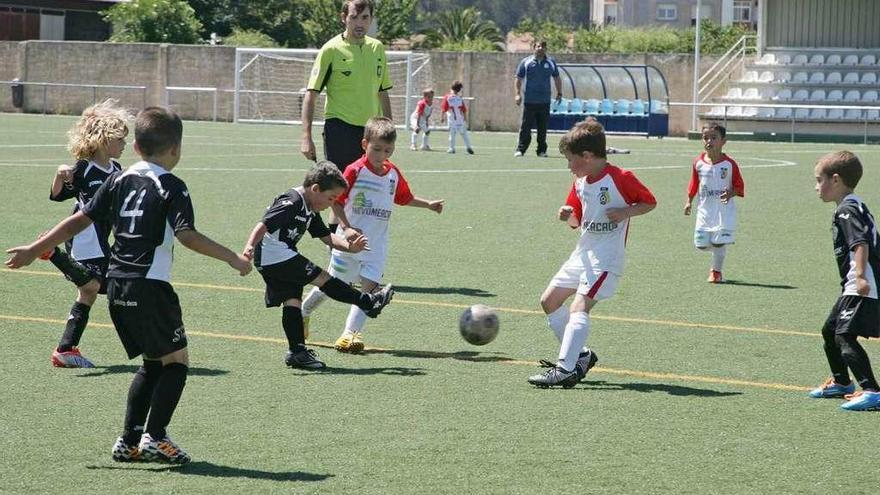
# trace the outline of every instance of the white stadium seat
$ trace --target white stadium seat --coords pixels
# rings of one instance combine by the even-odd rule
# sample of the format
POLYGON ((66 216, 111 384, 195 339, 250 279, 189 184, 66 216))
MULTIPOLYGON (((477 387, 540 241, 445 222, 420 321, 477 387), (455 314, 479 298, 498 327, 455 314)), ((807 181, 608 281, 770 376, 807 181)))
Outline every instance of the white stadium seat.
POLYGON ((790 72, 780 72, 776 74, 776 77, 775 82, 782 82, 782 83, 791 81, 792 80, 792 76, 790 72))
POLYGON ((844 113, 843 109, 833 108, 828 110, 826 118, 830 120, 840 120, 844 118, 844 113))
POLYGON ((842 100, 843 98, 843 92, 840 90, 832 90, 827 94, 826 101, 831 102, 838 102, 842 100))
POLYGON ((812 102, 824 102, 826 99, 826 94, 824 90, 820 89, 816 90, 814 90, 810 95, 809 100, 812 102))
POLYGON ((851 90, 846 93, 844 97, 844 101, 849 102, 856 102, 860 100, 860 94, 858 90, 851 90))
POLYGON ((861 57, 860 65, 876 65, 876 56, 873 54, 867 54, 861 57))
POLYGON ((787 65, 791 64, 791 56, 788 54, 780 54, 776 56, 776 64, 779 65, 787 65))
POLYGON ((758 117, 763 118, 773 118, 775 113, 773 108, 761 108, 759 109, 758 110, 758 117))
POLYGON ((840 84, 842 81, 842 76, 840 72, 832 72, 826 77, 825 82, 827 84, 840 84))
POLYGON ((815 108, 811 110, 809 117, 812 120, 818 120, 825 119, 827 112, 825 108, 815 108))
POLYGON ((838 54, 831 54, 825 61, 825 65, 840 65, 841 63, 841 56, 838 54))
POLYGON ((866 115, 866 119, 872 121, 880 120, 880 110, 873 109, 871 110, 867 110, 866 115))
POLYGON ((794 65, 806 65, 808 60, 807 55, 803 54, 797 54, 799 55, 795 55, 792 61, 793 66, 794 65))
POLYGON ((864 85, 872 85, 877 83, 877 77, 876 73, 872 72, 863 73, 860 83, 864 85))
POLYGON ((742 99, 753 100, 757 100, 761 98, 759 92, 757 88, 747 88, 742 95, 742 99))
POLYGON ((777 93, 773 99, 775 100, 782 101, 787 101, 791 99, 792 99, 792 93, 790 89, 782 89, 777 93))
POLYGON ((859 82, 859 73, 857 72, 849 72, 844 76, 843 80, 843 84, 858 84, 859 82))
POLYGON ((742 82, 757 82, 758 80, 758 73, 755 71, 746 71, 743 76, 742 82))
POLYGON ((763 55, 760 59, 756 61, 756 65, 776 65, 776 59, 775 55, 771 53, 768 53, 763 55))
POLYGON ((794 113, 794 117, 797 119, 804 119, 808 118, 810 113, 809 109, 805 108, 797 108, 794 113))
POLYGON ((724 114, 724 107, 718 106, 713 106, 708 115, 715 116, 723 116, 724 114))
POLYGON ((847 109, 845 113, 845 117, 843 117, 847 120, 861 120, 862 118, 862 111, 857 109, 847 109))
POLYGON ((758 82, 766 83, 770 83, 774 80, 774 76, 772 71, 765 71, 760 74, 758 78, 758 82))
POLYGON ((739 106, 731 106, 733 107, 728 107, 728 111, 727 115, 730 117, 739 117, 743 115, 743 107, 739 106))
POLYGON ((742 89, 738 87, 729 88, 726 98, 731 99, 738 99, 742 97, 742 89))
POLYGON ((805 72, 796 72, 791 80, 792 83, 797 84, 803 84, 808 82, 809 77, 807 73, 805 72))
POLYGON ((807 101, 809 98, 809 94, 808 90, 803 89, 795 91, 794 96, 793 95, 792 100, 799 101, 807 101))
POLYGON ((847 55, 843 60, 842 64, 847 66, 851 66, 858 65, 859 59, 858 55, 847 55))
POLYGON ((790 119, 792 115, 792 109, 790 108, 777 108, 775 112, 775 118, 780 119, 790 119))
POLYGON ((825 80, 825 74, 822 72, 815 72, 810 75, 809 79, 809 83, 812 84, 824 84, 825 80))
POLYGON ((758 115, 758 108, 756 107, 745 107, 742 113, 743 117, 754 117, 758 115))
POLYGON ((878 91, 874 90, 868 90, 870 91, 865 91, 862 95, 861 101, 864 102, 877 102, 878 100, 878 91))
POLYGON ((824 55, 820 54, 815 54, 810 57, 808 64, 809 65, 813 66, 824 65, 825 61, 825 59, 824 55))

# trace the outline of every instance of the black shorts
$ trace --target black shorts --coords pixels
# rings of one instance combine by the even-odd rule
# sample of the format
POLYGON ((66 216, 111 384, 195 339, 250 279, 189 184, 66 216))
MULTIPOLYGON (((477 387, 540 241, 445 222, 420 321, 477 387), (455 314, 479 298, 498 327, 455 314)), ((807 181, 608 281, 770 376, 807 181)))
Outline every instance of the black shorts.
POLYGON ((78 287, 80 287, 88 283, 92 280, 97 280, 100 284, 99 294, 106 294, 106 274, 108 267, 108 258, 97 258, 82 260, 74 260, 71 256, 71 261, 75 264, 74 269, 63 271, 65 278, 73 283, 78 287))
POLYGON ((880 306, 877 299, 850 295, 843 295, 837 301, 831 311, 823 327, 823 334, 832 333, 836 335, 845 334, 869 338, 875 338, 880 337, 880 306))
POLYGON ((130 359, 143 355, 148 358, 156 359, 187 347, 187 342, 179 300, 171 285, 163 281, 147 279, 128 279, 110 278, 107 283, 107 292, 110 314, 118 335, 130 359))
POLYGON ((324 145, 324 154, 326 159, 334 163, 340 171, 344 171, 347 166, 353 162, 361 158, 364 153, 361 143, 363 139, 364 131, 364 127, 350 124, 340 119, 332 118, 325 121, 323 133, 324 145))
POLYGON ((265 298, 266 307, 276 307, 291 299, 302 300, 304 286, 315 280, 323 270, 300 254, 293 258, 279 263, 257 268, 266 283, 265 298))

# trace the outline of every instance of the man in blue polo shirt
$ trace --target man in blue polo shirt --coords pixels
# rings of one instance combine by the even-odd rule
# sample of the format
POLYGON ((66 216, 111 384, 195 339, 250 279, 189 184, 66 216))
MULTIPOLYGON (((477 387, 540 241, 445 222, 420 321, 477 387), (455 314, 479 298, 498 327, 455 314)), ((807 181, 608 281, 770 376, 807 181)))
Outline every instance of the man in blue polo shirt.
POLYGON ((515 103, 518 107, 522 103, 523 109, 517 149, 514 156, 519 157, 523 156, 531 142, 531 129, 533 125, 537 127, 537 156, 546 157, 547 146, 546 139, 547 127, 549 118, 551 97, 550 78, 554 80, 556 92, 555 97, 557 101, 561 100, 561 81, 556 61, 546 55, 546 41, 537 39, 533 43, 534 54, 521 60, 517 68, 515 80, 515 103))

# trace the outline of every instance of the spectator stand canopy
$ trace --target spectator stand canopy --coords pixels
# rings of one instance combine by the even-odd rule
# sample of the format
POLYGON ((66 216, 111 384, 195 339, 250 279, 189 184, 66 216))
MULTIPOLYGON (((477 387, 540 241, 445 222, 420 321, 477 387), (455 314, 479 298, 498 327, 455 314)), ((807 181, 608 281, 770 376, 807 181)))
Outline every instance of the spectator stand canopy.
POLYGON ((663 137, 668 135, 668 98, 669 94, 666 79, 660 70, 649 65, 591 64, 558 64, 563 84, 563 97, 560 102, 552 101, 548 129, 559 131, 567 131, 577 122, 593 116, 603 125, 608 133, 621 133, 663 137))

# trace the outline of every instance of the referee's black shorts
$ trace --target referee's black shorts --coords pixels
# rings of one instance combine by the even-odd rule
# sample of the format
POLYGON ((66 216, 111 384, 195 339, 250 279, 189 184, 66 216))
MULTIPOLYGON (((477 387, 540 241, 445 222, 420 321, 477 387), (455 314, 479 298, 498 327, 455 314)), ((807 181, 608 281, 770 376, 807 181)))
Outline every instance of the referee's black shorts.
POLYGON ((321 273, 322 269, 300 254, 286 261, 256 268, 263 278, 266 285, 265 296, 266 307, 276 307, 282 305, 286 300, 295 299, 302 300, 304 286, 315 280, 321 273))
POLYGON ((109 278, 107 282, 107 292, 110 314, 118 335, 130 360, 142 354, 147 358, 156 359, 186 347, 187 343, 179 300, 172 287, 168 282, 141 278, 135 279, 109 278))
POLYGON ((362 126, 356 126, 336 118, 326 119, 323 130, 324 148, 324 154, 326 159, 334 163, 340 171, 344 171, 347 166, 360 158, 364 153, 361 143, 363 138, 365 128, 362 126))

